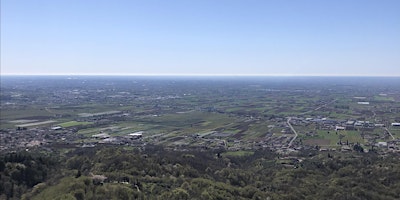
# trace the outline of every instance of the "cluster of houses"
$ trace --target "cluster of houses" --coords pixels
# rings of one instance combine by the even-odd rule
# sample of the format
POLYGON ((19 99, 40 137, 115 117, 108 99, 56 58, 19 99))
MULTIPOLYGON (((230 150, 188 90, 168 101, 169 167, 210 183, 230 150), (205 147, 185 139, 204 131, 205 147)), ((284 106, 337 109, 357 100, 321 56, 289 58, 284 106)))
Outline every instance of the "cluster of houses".
POLYGON ((12 151, 20 149, 24 149, 28 150, 32 148, 43 146, 54 145, 60 143, 69 143, 72 141, 83 139, 84 135, 76 134, 75 135, 74 130, 60 129, 56 129, 45 127, 36 127, 27 129, 25 128, 17 128, 16 129, 0 130, 1 139, 0 142, 0 151, 12 151))
MULTIPOLYGON (((132 145, 134 146, 143 145, 143 131, 133 132, 135 133, 113 135, 112 132, 106 133, 107 131, 92 135, 89 140, 80 134, 75 134, 73 129, 65 129, 60 126, 54 126, 50 128, 34 128, 27 130, 23 128, 18 128, 14 131, 7 131, 3 133, 2 140, 0 144, 0 150, 5 150, 17 147, 25 148, 44 145, 54 142, 64 142, 66 143, 81 140, 91 141, 85 142, 84 147, 91 147, 100 144, 125 145, 132 145)), ((223 148, 229 150, 236 150, 265 148, 280 149, 288 148, 287 144, 294 136, 287 123, 285 118, 275 119, 275 125, 269 125, 268 129, 279 128, 283 129, 280 134, 275 135, 271 132, 266 133, 265 137, 244 142, 237 138, 229 136, 235 135, 222 132, 214 131, 202 134, 196 134, 191 138, 181 137, 183 138, 176 138, 176 144, 188 144, 201 146, 205 146, 213 148, 223 148), (193 143, 190 141, 198 141, 193 143)), ((333 130, 337 131, 350 130, 362 130, 367 132, 372 131, 377 128, 385 129, 387 126, 400 127, 400 122, 394 122, 389 124, 377 123, 373 123, 369 121, 359 120, 342 120, 330 119, 322 117, 310 118, 296 117, 292 117, 290 124, 298 126, 306 126, 310 124, 316 124, 316 128, 322 130, 333 130)), ((79 117, 89 120, 93 118, 122 116, 125 113, 118 111, 109 111, 98 113, 84 113, 79 117)), ((392 139, 394 141, 383 142, 381 141, 376 143, 376 146, 384 148, 398 148, 400 141, 392 139)), ((375 141, 372 135, 364 135, 365 139, 375 141)))
MULTIPOLYGON (((383 123, 374 123, 369 121, 357 120, 349 119, 351 120, 342 120, 330 119, 321 117, 315 118, 309 118, 293 117, 292 119, 292 123, 296 125, 304 125, 312 123, 316 123, 320 129, 325 130, 359 130, 374 129, 380 127, 386 127, 387 125, 383 123)), ((390 124, 390 126, 396 127, 400 127, 400 123, 395 122, 390 124)))
POLYGON ((136 145, 141 144, 141 140, 143 135, 143 131, 138 131, 140 132, 131 133, 126 135, 118 136, 112 136, 107 133, 101 133, 93 135, 92 136, 92 140, 93 138, 96 142, 93 143, 103 144, 107 144, 124 145, 136 145))

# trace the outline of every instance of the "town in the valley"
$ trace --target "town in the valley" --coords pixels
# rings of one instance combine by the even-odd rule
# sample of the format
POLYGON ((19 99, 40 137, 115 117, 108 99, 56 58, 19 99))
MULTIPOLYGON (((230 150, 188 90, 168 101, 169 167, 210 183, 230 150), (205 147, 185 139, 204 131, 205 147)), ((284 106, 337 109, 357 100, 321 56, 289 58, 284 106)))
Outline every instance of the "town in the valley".
POLYGON ((1 87, 1 139, 0 148, 2 152, 40 148, 50 151, 59 148, 90 148, 99 145, 120 145, 144 148, 148 145, 161 145, 171 150, 184 151, 189 149, 212 150, 242 154, 251 153, 259 149, 269 149, 284 154, 311 149, 322 151, 351 152, 364 152, 375 151, 382 154, 400 151, 400 95, 399 80, 389 78, 382 81, 377 78, 347 78, 341 77, 313 78, 263 77, 251 78, 213 77, 179 78, 165 77, 87 77, 83 76, 69 77, 20 77, 3 77, 1 87))

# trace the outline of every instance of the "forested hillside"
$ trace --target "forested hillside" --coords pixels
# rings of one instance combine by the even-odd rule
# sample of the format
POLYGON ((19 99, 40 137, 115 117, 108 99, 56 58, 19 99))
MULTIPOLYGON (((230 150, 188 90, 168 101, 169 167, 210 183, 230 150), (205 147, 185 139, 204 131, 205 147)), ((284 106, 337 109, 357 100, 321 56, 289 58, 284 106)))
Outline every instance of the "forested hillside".
POLYGON ((190 152, 168 151, 158 147, 148 147, 144 150, 128 149, 113 147, 100 147, 73 150, 57 161, 48 155, 32 155, 28 153, 17 153, 2 155, 0 163, 1 185, 0 184, 1 199, 182 199, 364 199, 400 199, 400 164, 399 155, 394 154, 384 157, 372 152, 365 154, 325 153, 309 151, 296 156, 302 159, 294 160, 289 156, 278 155, 270 151, 257 151, 253 155, 239 156, 231 156, 222 152, 190 152))

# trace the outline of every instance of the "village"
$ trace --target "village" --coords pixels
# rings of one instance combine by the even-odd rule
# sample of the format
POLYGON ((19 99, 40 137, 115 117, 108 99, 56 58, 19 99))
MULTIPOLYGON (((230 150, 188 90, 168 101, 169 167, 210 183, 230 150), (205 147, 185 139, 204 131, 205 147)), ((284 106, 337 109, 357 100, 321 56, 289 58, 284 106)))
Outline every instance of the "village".
POLYGON ((129 79, 112 79, 99 85, 97 81, 80 77, 70 78, 66 77, 55 84, 45 84, 47 79, 40 79, 35 82, 25 82, 17 84, 16 79, 2 86, 1 138, 0 149, 4 151, 27 150, 34 148, 88 148, 100 145, 114 145, 144 148, 148 145, 161 145, 168 149, 183 151, 190 149, 235 152, 253 152, 260 149, 268 149, 284 154, 306 150, 353 152, 399 152, 400 137, 400 93, 398 89, 388 92, 377 86, 372 90, 370 86, 345 87, 350 93, 344 93, 343 88, 325 89, 333 87, 328 84, 315 86, 297 85, 274 85, 269 82, 264 83, 260 80, 250 81, 244 85, 240 82, 227 84, 219 80, 207 81, 169 80, 152 80, 140 79, 133 81, 129 79), (30 88, 36 86, 42 89, 31 92, 30 88))
MULTIPOLYGON (((294 117, 284 118, 275 118, 272 125, 267 126, 269 131, 262 137, 247 139, 241 139, 232 134, 221 129, 200 133, 188 133, 176 135, 170 133, 150 134, 145 130, 141 131, 120 133, 122 128, 114 125, 116 118, 129 118, 130 114, 117 111, 108 111, 100 113, 88 114, 90 113, 79 114, 77 126, 66 127, 55 125, 55 121, 44 123, 29 123, 20 126, 16 125, 16 129, 1 130, 2 139, 0 146, 1 151, 24 149, 43 147, 48 149, 60 147, 79 148, 89 148, 98 145, 118 145, 139 147, 144 148, 146 144, 163 145, 171 149, 181 151, 189 149, 224 151, 254 151, 260 149, 270 149, 283 154, 316 148, 320 151, 337 151, 348 152, 355 151, 354 147, 361 144, 352 138, 347 140, 344 132, 349 131, 356 132, 362 139, 363 152, 374 150, 381 152, 400 152, 400 138, 393 136, 389 129, 400 130, 400 123, 382 124, 375 124, 368 121, 350 120, 335 120, 323 117, 315 118, 294 117), (79 131, 96 125, 105 127, 90 135, 79 134, 79 131), (323 143, 326 139, 317 133, 321 131, 337 136, 335 141, 323 143), (314 127, 310 130, 304 129, 304 127, 314 127), (294 130, 299 127, 299 131, 294 130)), ((251 118, 247 117, 246 123, 261 124, 263 119, 251 118)))

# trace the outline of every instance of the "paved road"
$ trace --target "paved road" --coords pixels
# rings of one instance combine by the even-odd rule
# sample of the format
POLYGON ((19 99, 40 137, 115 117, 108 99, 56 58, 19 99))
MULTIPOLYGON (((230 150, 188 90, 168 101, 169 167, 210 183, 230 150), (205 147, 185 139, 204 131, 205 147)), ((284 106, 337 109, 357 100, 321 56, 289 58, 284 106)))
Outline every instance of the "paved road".
POLYGON ((291 147, 292 144, 297 137, 298 135, 296 131, 290 123, 291 117, 289 117, 287 121, 288 126, 289 126, 294 133, 295 134, 295 138, 294 136, 290 142, 289 141, 288 147, 291 147))
POLYGON ((394 141, 395 139, 395 138, 390 131, 386 128, 384 128, 389 134, 392 138, 394 141))

